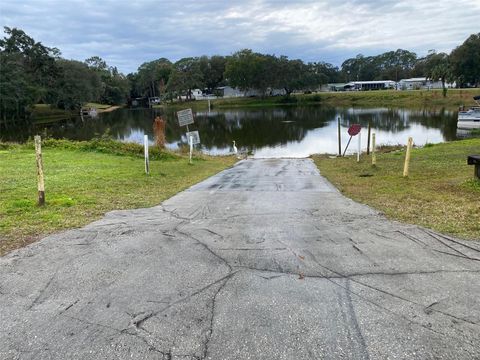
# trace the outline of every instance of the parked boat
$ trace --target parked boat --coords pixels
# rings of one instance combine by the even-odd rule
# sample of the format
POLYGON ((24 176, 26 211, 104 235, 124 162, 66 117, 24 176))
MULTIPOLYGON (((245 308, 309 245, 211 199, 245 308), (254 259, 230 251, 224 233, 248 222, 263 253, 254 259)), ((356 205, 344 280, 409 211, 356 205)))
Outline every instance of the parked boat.
POLYGON ((462 129, 475 129, 480 128, 480 95, 473 97, 478 106, 473 106, 466 110, 462 107, 459 111, 458 115, 457 128, 462 129))

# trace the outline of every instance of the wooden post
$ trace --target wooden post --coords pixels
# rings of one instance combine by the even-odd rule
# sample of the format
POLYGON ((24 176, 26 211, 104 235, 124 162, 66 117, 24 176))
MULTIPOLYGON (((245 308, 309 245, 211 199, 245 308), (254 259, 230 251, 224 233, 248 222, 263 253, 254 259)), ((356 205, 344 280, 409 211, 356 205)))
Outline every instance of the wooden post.
POLYGON ((368 125, 368 130, 367 147, 367 155, 369 155, 370 151, 370 145, 371 129, 371 123, 369 120, 368 125))
POLYGON ((372 165, 375 166, 376 166, 376 136, 374 132, 372 135, 372 165))
POLYGON ((45 204, 45 193, 44 180, 43 165, 42 158, 41 141, 41 137, 37 135, 37 136, 34 137, 35 145, 36 160, 37 170, 38 194, 38 205, 40 206, 44 206, 45 204))
POLYGON ((208 112, 212 111, 211 110, 211 106, 210 99, 208 99, 208 112))
POLYGON ((340 117, 338 117, 338 144, 339 156, 342 156, 341 145, 341 128, 340 117))
POLYGON ((149 150, 148 135, 144 135, 144 147, 145 165, 145 172, 148 176, 149 172, 149 150))
POLYGON ((413 138, 409 136, 408 140, 406 154, 404 168, 403 175, 404 177, 408 177, 409 173, 409 167, 410 159, 411 149, 413 145, 413 138))

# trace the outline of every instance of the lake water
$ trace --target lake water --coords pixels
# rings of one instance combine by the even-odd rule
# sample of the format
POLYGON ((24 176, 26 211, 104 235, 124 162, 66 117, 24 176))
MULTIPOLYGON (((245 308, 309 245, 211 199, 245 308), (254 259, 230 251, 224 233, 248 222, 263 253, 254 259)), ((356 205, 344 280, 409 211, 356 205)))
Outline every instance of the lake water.
MULTIPOLYGON (((190 126, 190 130, 198 130, 201 138, 201 149, 206 153, 217 155, 231 153, 233 139, 240 151, 247 151, 255 157, 305 157, 315 153, 338 153, 337 132, 337 118, 341 117, 342 148, 344 148, 349 138, 347 130, 351 124, 358 123, 362 125, 361 138, 362 148, 366 150, 367 138, 367 123, 371 121, 372 131, 376 133, 377 144, 405 144, 410 135, 416 145, 454 140, 464 135, 456 129, 457 112, 445 110, 425 110, 374 108, 338 108, 314 106, 299 107, 224 109, 209 112, 205 111, 194 113, 195 123, 190 126)), ((5 141, 23 141, 36 134, 47 136, 77 140, 86 140, 106 134, 118 140, 142 143, 144 134, 148 134, 153 144, 153 119, 159 114, 167 120, 166 136, 168 149, 176 149, 186 144, 185 129, 179 127, 174 112, 160 109, 121 109, 113 112, 101 114, 97 119, 73 119, 47 124, 32 124, 25 128, 19 129, 12 127, 1 130, 0 138, 5 141)), ((351 143, 349 152, 355 151, 358 145, 356 137, 351 143)))

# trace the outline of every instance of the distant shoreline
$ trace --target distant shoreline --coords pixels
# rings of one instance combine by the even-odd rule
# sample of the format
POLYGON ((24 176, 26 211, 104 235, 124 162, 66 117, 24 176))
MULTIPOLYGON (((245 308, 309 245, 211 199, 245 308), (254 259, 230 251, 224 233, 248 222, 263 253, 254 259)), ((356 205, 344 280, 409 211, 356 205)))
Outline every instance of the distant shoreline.
MULTIPOLYGON (((480 88, 475 88, 471 89, 449 89, 447 93, 447 97, 443 97, 441 89, 437 90, 408 90, 404 91, 390 90, 362 91, 334 92, 322 92, 310 94, 294 94, 289 97, 282 96, 261 98, 262 97, 253 97, 221 98, 210 100, 211 108, 259 107, 268 106, 290 106, 313 105, 341 106, 364 107, 400 107, 423 108, 437 108, 442 107, 454 110, 463 105, 467 107, 474 105, 473 96, 480 95, 480 88)), ((164 108, 191 108, 195 110, 204 110, 208 109, 208 100, 197 100, 190 101, 167 103, 155 107, 164 108)))

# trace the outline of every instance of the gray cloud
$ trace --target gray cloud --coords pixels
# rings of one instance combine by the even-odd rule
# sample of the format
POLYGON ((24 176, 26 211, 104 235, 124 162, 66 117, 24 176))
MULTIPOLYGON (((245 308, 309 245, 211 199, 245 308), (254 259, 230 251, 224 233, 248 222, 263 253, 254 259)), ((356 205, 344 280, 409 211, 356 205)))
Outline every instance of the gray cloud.
POLYGON ((480 17, 480 3, 464 0, 416 0, 349 0, 341 2, 331 0, 278 1, 270 0, 224 1, 156 1, 146 0, 95 1, 87 0, 77 1, 3 0, 0 4, 0 25, 21 28, 34 38, 48 46, 58 47, 66 58, 82 60, 94 55, 100 56, 124 72, 134 72, 141 63, 163 57, 175 60, 189 56, 221 54, 226 55, 243 48, 312 61, 324 60, 339 65, 346 58, 361 53, 368 55, 399 48, 411 50, 423 55, 430 49, 449 51, 462 42, 471 34, 479 31, 480 17))

